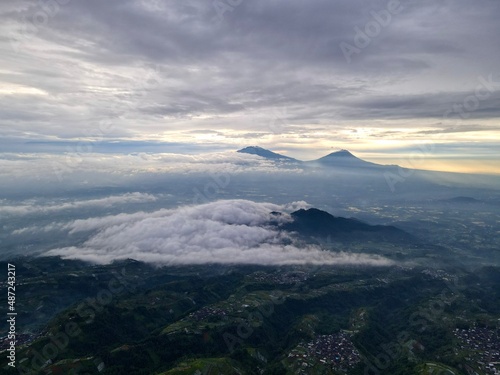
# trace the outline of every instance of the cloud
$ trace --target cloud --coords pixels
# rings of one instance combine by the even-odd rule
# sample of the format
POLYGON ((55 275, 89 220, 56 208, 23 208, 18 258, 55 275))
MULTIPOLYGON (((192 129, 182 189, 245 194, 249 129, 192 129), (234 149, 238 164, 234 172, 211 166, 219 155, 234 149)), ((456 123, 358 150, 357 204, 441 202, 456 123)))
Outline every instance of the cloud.
MULTIPOLYGON (((0 154, 0 187, 5 197, 10 195, 15 196, 27 192, 29 196, 34 196, 61 191, 87 189, 95 187, 123 187, 130 191, 143 191, 145 184, 150 187, 168 184, 165 188, 174 194, 176 184, 186 184, 191 192, 196 187, 203 190, 211 180, 225 179, 231 181, 231 176, 254 173, 271 174, 293 174, 301 173, 302 169, 290 165, 285 168, 280 168, 273 162, 255 155, 243 154, 232 151, 191 155, 167 153, 149 153, 141 152, 130 154, 102 154, 86 151, 80 146, 65 154, 13 154, 0 154)), ((31 211, 29 207, 20 209, 10 207, 9 212, 31 211)))
POLYGON ((458 127, 447 127, 429 130, 422 130, 417 133, 420 134, 442 134, 457 133, 480 132, 490 132, 499 131, 500 127, 496 126, 490 126, 468 125, 463 125, 458 127))
MULTIPOLYGON (((389 128, 398 126, 416 130, 439 118, 456 103, 461 105, 467 96, 475 93, 479 78, 496 72, 500 54, 497 46, 499 3, 491 0, 478 0, 473 6, 466 0, 415 1, 401 0, 402 11, 392 18, 348 64, 339 46, 341 42, 353 43, 357 32, 373 22, 373 14, 387 9, 388 0, 314 1, 284 0, 271 1, 261 0, 234 2, 222 16, 212 1, 133 1, 74 0, 53 9, 48 6, 57 2, 3 2, 0 7, 0 52, 4 57, 0 72, 1 120, 0 149, 15 152, 46 149, 52 152, 66 152, 65 140, 106 139, 94 148, 100 152, 121 148, 113 143, 120 140, 124 146, 167 152, 194 144, 204 144, 214 150, 238 146, 246 139, 259 137, 263 143, 282 149, 298 141, 310 150, 328 149, 342 130, 360 126, 365 121, 389 128), (96 131, 104 118, 114 124, 113 131, 96 131), (277 121, 285 125, 277 131, 270 126, 277 121), (314 130, 320 124, 325 130, 314 130)), ((470 120, 484 125, 499 117, 499 96, 497 91, 469 115, 470 120)))
POLYGON ((0 215, 13 215, 48 214, 58 211, 82 209, 82 208, 95 206, 100 208, 104 208, 118 205, 138 203, 153 202, 158 199, 154 195, 143 193, 135 192, 125 194, 96 199, 74 201, 51 204, 41 204, 34 200, 21 202, 15 205, 0 205, 0 215))
POLYGON ((149 213, 124 214, 102 218, 93 218, 70 222, 61 229, 75 233, 89 231, 89 236, 82 245, 49 250, 45 255, 50 256, 60 256, 66 259, 79 259, 96 263, 108 263, 117 260, 130 258, 159 265, 220 263, 229 264, 252 264, 275 265, 309 264, 344 265, 350 264, 384 266, 393 263, 388 259, 373 255, 324 251, 317 246, 300 246, 295 238, 269 224, 270 219, 284 221, 292 220, 288 214, 292 208, 308 206, 305 202, 298 202, 283 206, 267 203, 257 203, 245 200, 226 200, 195 206, 184 206, 169 210, 161 210, 149 213), (272 210, 286 213, 278 218, 271 215, 272 210))

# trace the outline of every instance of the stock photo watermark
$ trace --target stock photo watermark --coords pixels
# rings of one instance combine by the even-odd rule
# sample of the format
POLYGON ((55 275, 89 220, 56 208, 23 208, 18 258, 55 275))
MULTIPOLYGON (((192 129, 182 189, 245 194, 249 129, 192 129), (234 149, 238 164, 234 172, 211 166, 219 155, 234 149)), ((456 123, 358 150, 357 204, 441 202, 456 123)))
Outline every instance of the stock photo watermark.
POLYGON ((288 126, 287 117, 288 119, 288 109, 286 106, 274 111, 273 110, 271 122, 270 120, 268 124, 268 129, 275 135, 281 134, 285 132, 285 131, 288 126))
MULTIPOLYGON (((488 77, 480 76, 477 79, 478 84, 476 86, 473 94, 466 96, 462 101, 453 103, 450 108, 443 113, 442 118, 444 122, 454 119, 454 126, 459 126, 463 124, 464 120, 469 119, 474 112, 480 110, 482 102, 491 98, 500 88, 500 80, 495 81, 492 73, 488 77)), ((410 177, 414 174, 419 165, 435 151, 436 144, 444 135, 440 134, 431 142, 421 144, 417 145, 419 150, 411 154, 400 162, 410 166, 409 168, 398 167, 397 172, 384 172, 384 177, 391 192, 396 192, 396 184, 405 182, 410 177)))
POLYGON ((226 332, 223 335, 223 339, 230 353, 231 352, 232 354, 238 345, 243 345, 244 341, 250 337, 255 331, 255 327, 259 326, 264 322, 265 318, 269 318, 274 313, 275 305, 282 304, 285 300, 282 291, 277 291, 270 295, 270 300, 264 304, 257 307, 257 311, 253 311, 249 312, 244 320, 238 324, 234 333, 226 332))
MULTIPOLYGON (((17 368, 20 374, 30 374, 34 371, 40 371, 50 365, 56 357, 67 350, 71 340, 80 336, 83 332, 83 325, 91 324, 96 319, 96 314, 103 311, 105 307, 111 303, 115 297, 127 291, 135 291, 142 282, 139 280, 130 280, 127 274, 125 267, 123 267, 120 272, 113 272, 113 278, 107 283, 106 287, 98 291, 93 298, 91 297, 87 298, 76 307, 76 313, 79 318, 84 319, 82 323, 70 321, 61 326, 57 332, 47 336, 48 341, 40 350, 30 349, 30 355, 21 359, 17 368)), ((94 358, 93 362, 99 372, 103 370, 105 366, 104 362, 99 358, 94 358)), ((77 373, 84 366, 80 364, 73 369, 73 373, 77 373)))
POLYGON ((235 9, 243 3, 243 0, 212 0, 212 7, 216 15, 212 19, 212 23, 217 26, 221 25, 225 18, 225 14, 228 12, 232 13, 235 9))
MULTIPOLYGON (((74 146, 68 146, 62 162, 52 162, 52 169, 59 182, 63 181, 64 175, 68 174, 76 170, 84 161, 85 156, 95 151, 95 147, 104 142, 112 133, 118 129, 116 121, 129 110, 134 108, 131 103, 126 103, 126 108, 120 110, 121 114, 111 119, 104 119, 99 121, 97 127, 83 129, 82 134, 85 138, 89 138, 92 140, 84 141, 80 141, 74 146)), ((147 74, 141 78, 141 83, 138 87, 134 87, 133 91, 137 97, 144 98, 150 90, 160 85, 160 69, 158 65, 154 65, 153 69, 148 70, 147 74)))
POLYGON ((16 32, 12 31, 10 37, 10 44, 12 48, 16 53, 20 52, 21 48, 26 46, 40 32, 42 28, 47 27, 50 21, 60 13, 61 7, 69 4, 72 0, 41 0, 32 3, 34 9, 27 15, 22 16, 19 20, 20 24, 20 29, 16 32))
POLYGON ((371 44, 373 40, 379 36, 385 28, 389 26, 393 20, 393 17, 401 13, 403 9, 403 6, 400 0, 389 0, 385 8, 377 11, 372 10, 370 13, 371 19, 367 21, 363 27, 355 26, 354 29, 354 35, 351 42, 342 41, 339 46, 347 63, 351 64, 354 55, 358 55, 371 44))
MULTIPOLYGON (((444 312, 446 307, 461 297, 461 292, 459 291, 458 278, 453 276, 451 280, 445 280, 446 286, 437 297, 431 300, 427 306, 421 308, 417 311, 410 315, 408 325, 418 332, 428 331, 432 324, 444 319, 444 312)), ((365 366, 364 371, 364 375, 379 375, 384 374, 384 370, 388 368, 392 362, 397 360, 403 353, 407 352, 413 354, 414 350, 424 351, 425 347, 417 340, 413 338, 411 333, 405 330, 399 333, 396 340, 386 343, 380 345, 381 351, 370 360, 365 357, 364 360, 365 366)))
POLYGON ((116 125, 111 120, 101 120, 96 128, 85 131, 87 137, 88 136, 94 138, 92 141, 79 141, 76 146, 72 147, 68 146, 62 162, 56 161, 52 162, 52 169, 59 182, 63 181, 65 175, 71 173, 80 165, 84 162, 84 156, 93 152, 94 148, 105 140, 106 136, 112 133, 116 129, 116 125))
POLYGON ((7 321, 9 328, 7 337, 9 341, 9 347, 7 351, 8 367, 16 367, 16 318, 17 314, 16 309, 16 269, 15 265, 9 263, 7 266, 8 277, 7 280, 7 305, 8 303, 7 311, 7 321))
POLYGON ((209 181, 205 183, 202 189, 196 187, 192 189, 194 194, 192 201, 193 204, 203 204, 215 200, 218 195, 229 185, 231 181, 231 177, 229 173, 225 172, 211 172, 209 181))

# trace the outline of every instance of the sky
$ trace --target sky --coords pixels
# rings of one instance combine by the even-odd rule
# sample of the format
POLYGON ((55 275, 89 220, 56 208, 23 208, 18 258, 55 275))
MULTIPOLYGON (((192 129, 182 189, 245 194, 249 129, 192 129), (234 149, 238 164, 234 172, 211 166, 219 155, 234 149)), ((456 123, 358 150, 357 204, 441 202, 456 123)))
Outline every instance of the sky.
POLYGON ((0 157, 38 159, 30 154, 61 154, 70 152, 114 154, 143 153, 196 154, 231 151, 254 144, 304 160, 314 159, 339 149, 347 149, 368 161, 426 169, 500 174, 498 150, 500 145, 500 50, 498 46, 500 2, 493 0, 389 0, 307 0, 217 0, 213 1, 107 0, 51 0, 29 1, 5 0, 0 6, 0 157))

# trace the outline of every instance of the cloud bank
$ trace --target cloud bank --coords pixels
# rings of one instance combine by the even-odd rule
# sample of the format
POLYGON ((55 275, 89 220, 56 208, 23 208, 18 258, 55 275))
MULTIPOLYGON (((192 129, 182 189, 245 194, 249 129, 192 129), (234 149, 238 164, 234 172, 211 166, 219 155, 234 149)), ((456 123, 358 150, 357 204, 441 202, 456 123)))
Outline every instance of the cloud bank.
POLYGON ((20 204, 12 205, 0 205, 0 215, 12 215, 19 216, 33 214, 48 214, 59 211, 74 210, 90 207, 94 207, 105 208, 117 205, 151 202, 158 200, 154 195, 144 193, 135 192, 95 199, 81 200, 70 202, 62 202, 50 204, 40 204, 35 200, 24 201, 20 204))
POLYGON ((81 232, 89 232, 89 236, 81 245, 54 249, 43 254, 49 256, 60 256, 66 259, 77 259, 102 264, 110 263, 116 260, 131 259, 159 265, 203 264, 210 263, 233 264, 289 265, 300 264, 333 265, 369 265, 380 266, 391 265, 391 261, 382 257, 365 254, 353 254, 325 251, 315 246, 300 246, 297 240, 288 234, 269 225, 269 221, 277 218, 271 215, 272 211, 286 212, 278 220, 284 221, 291 220, 287 213, 301 207, 307 207, 306 202, 296 202, 289 205, 277 205, 269 203, 260 203, 244 200, 224 200, 196 206, 185 206, 169 210, 165 209, 149 213, 143 212, 73 221, 58 229, 66 230, 72 233, 81 232))

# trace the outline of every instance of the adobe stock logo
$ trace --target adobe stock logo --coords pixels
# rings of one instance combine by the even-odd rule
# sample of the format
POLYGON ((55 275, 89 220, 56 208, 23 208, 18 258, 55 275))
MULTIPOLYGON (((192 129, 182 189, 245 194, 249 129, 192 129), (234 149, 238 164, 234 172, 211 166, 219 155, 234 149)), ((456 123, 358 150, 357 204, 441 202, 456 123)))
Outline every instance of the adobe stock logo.
POLYGON ((212 18, 213 23, 218 26, 221 24, 225 17, 225 13, 229 11, 229 12, 233 12, 238 6, 242 4, 243 0, 215 0, 211 3, 217 15, 212 18))
POLYGON ((55 17, 61 10, 61 6, 67 5, 71 0, 38 0, 38 2, 33 6, 35 10, 28 15, 22 16, 19 20, 20 26, 18 30, 10 32, 10 44, 14 51, 17 53, 40 32, 40 30, 48 25, 51 19, 55 17))
POLYGON ((339 46, 348 64, 352 63, 352 56, 355 54, 359 54, 371 44, 372 40, 379 36, 383 29, 387 27, 393 21, 393 16, 399 14, 404 9, 399 0, 390 0, 387 4, 386 8, 379 11, 370 11, 371 18, 365 25, 363 28, 356 26, 354 28, 355 34, 353 38, 352 44, 342 41, 339 46))

